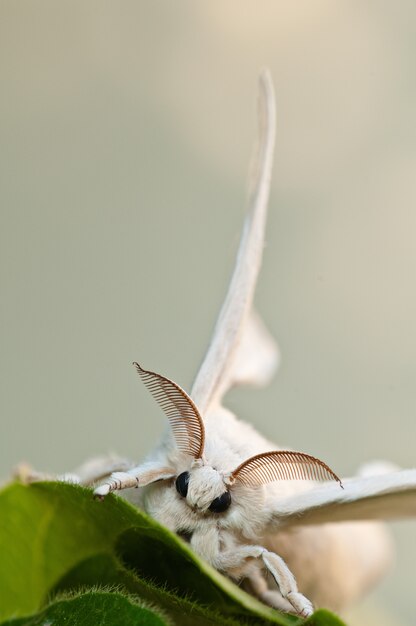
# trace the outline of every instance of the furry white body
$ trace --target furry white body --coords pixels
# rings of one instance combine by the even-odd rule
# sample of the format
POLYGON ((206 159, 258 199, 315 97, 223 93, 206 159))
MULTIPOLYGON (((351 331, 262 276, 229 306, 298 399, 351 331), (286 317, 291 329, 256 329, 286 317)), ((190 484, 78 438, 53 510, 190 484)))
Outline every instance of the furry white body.
MULTIPOLYGON (((153 483, 138 491, 130 492, 130 498, 161 523, 189 541, 193 549, 213 566, 237 580, 246 579, 250 590, 255 592, 265 601, 281 609, 293 610, 276 589, 275 584, 267 584, 260 571, 261 562, 251 559, 243 559, 237 564, 227 562, 227 553, 235 554, 237 547, 259 545, 282 557, 295 576, 300 590, 317 606, 325 606, 334 610, 340 610, 355 601, 383 575, 391 560, 390 537, 384 524, 379 522, 355 522, 331 523, 285 529, 285 517, 278 521, 279 513, 289 512, 287 506, 293 497, 307 500, 318 488, 315 483, 306 481, 279 481, 263 486, 251 487, 236 485, 232 492, 232 505, 228 511, 220 515, 191 509, 186 501, 178 495, 173 480, 153 483), (269 526, 274 517, 273 530, 269 526)), ((206 469, 216 468, 220 475, 228 473, 245 459, 259 453, 277 449, 276 445, 264 438, 249 424, 237 419, 231 412, 222 407, 218 408, 205 416, 206 442, 204 461, 206 469)), ((160 444, 149 456, 146 463, 174 467, 178 475, 192 466, 189 456, 179 453, 169 430, 160 444)), ((197 497, 204 497, 207 505, 223 490, 223 485, 214 481, 211 472, 207 472, 205 479, 196 476, 197 497)), ((339 486, 330 484, 325 487, 340 491, 339 486)))

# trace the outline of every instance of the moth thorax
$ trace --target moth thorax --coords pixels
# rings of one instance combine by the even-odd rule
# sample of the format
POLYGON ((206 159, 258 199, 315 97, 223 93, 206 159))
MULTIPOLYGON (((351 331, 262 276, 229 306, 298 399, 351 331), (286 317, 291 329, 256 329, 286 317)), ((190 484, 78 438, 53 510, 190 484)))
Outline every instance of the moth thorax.
POLYGON ((189 482, 187 496, 187 502, 191 507, 202 511, 206 511, 214 500, 222 495, 227 490, 220 472, 209 466, 203 466, 194 468, 190 470, 189 482))

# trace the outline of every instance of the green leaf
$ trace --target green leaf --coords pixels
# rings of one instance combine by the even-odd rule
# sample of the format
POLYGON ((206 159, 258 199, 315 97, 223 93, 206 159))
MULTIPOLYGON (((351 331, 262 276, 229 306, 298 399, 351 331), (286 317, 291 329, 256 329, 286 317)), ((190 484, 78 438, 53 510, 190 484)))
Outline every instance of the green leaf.
POLYGON ((342 622, 339 618, 335 616, 330 612, 324 609, 320 609, 314 613, 311 617, 304 621, 302 626, 345 626, 344 622, 342 622))
POLYGON ((120 626, 168 626, 168 622, 159 615, 152 609, 142 606, 132 599, 115 592, 97 592, 91 591, 71 598, 57 600, 38 613, 29 617, 13 619, 3 622, 0 626, 44 626, 48 624, 65 624, 65 626, 120 626))
MULTIPOLYGON (((177 624, 181 626, 211 626, 216 623, 225 626, 240 626, 247 618, 241 618, 237 621, 205 605, 192 601, 188 598, 179 596, 164 587, 154 585, 148 581, 138 578, 135 573, 121 566, 117 559, 108 555, 100 555, 87 559, 74 568, 60 581, 55 590, 61 592, 67 590, 89 587, 93 587, 99 583, 125 590, 132 594, 136 594, 141 598, 153 605, 163 607, 163 611, 177 624)), ((253 618, 248 618, 250 624, 270 624, 271 622, 253 616, 253 618)))
MULTIPOLYGON (((119 497, 111 496, 100 502, 92 498, 91 491, 75 486, 59 483, 39 483, 28 486, 14 483, 0 493, 0 585, 2 600, 0 606, 0 619, 33 613, 45 605, 49 596, 57 591, 109 585, 137 596, 160 607, 175 623, 186 626, 194 624, 278 624, 285 626, 306 622, 295 617, 282 614, 265 606, 244 592, 195 555, 185 543, 154 520, 119 497)), ((341 626, 341 622, 329 613, 318 611, 310 624, 317 626, 341 626)))

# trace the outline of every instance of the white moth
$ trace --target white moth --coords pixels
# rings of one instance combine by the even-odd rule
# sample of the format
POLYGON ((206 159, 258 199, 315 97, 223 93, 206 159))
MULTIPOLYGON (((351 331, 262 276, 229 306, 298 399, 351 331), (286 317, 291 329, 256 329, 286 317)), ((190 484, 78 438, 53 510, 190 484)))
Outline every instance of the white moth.
POLYGON ((277 364, 278 354, 276 345, 252 307, 255 286, 261 262, 274 147, 275 109, 272 80, 265 70, 260 77, 259 100, 259 136, 256 148, 249 208, 229 289, 216 324, 212 340, 189 395, 171 380, 135 364, 140 377, 168 417, 169 428, 159 444, 137 468, 106 459, 88 462, 75 479, 84 484, 91 484, 113 472, 94 492, 100 499, 112 491, 140 487, 140 503, 151 516, 189 541, 192 548, 212 565, 235 580, 243 579, 248 590, 278 609, 306 616, 312 612, 312 604, 340 610, 358 597, 382 575, 390 561, 390 543, 384 525, 376 520, 416 515, 416 470, 400 471, 382 464, 366 467, 359 476, 341 481, 325 463, 305 453, 282 450, 255 431, 249 424, 239 421, 222 403, 225 393, 236 384, 264 385, 271 378, 277 364))

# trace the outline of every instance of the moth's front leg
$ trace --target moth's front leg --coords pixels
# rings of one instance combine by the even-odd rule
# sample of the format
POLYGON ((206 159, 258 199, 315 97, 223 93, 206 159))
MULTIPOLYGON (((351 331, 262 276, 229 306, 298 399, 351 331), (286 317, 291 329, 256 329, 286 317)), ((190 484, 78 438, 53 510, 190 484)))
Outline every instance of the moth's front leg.
POLYGON ((285 612, 293 612, 293 607, 288 600, 284 598, 278 589, 270 589, 263 572, 258 569, 253 568, 247 575, 247 582, 251 591, 264 603, 278 610, 285 612))
POLYGON ((17 480, 25 484, 29 484, 39 482, 48 482, 55 481, 76 484, 81 484, 81 479, 77 473, 51 474, 51 473, 40 471, 35 469, 27 463, 20 463, 13 471, 12 477, 17 480))
MULTIPOLYGON (((191 539, 191 545, 197 553, 208 560, 213 566, 235 578, 240 574, 247 575, 244 571, 246 563, 252 559, 260 559, 274 578, 284 599, 288 601, 296 613, 304 617, 309 616, 313 611, 313 607, 310 601, 298 591, 296 581, 292 573, 282 558, 259 545, 239 545, 233 542, 233 545, 221 549, 220 535, 216 526, 211 528, 195 531, 191 539)), ((263 594, 265 601, 268 594, 263 594)), ((280 604, 279 609, 284 607, 280 604)))
POLYGON ((297 584, 294 576, 282 558, 276 554, 263 548, 261 556, 264 563, 276 582, 283 597, 288 600, 298 614, 303 617, 307 617, 313 613, 313 605, 305 596, 298 591, 297 584))
POLYGON ((63 474, 52 474, 36 470, 26 463, 22 463, 14 470, 13 477, 27 484, 34 482, 47 481, 54 481, 91 486, 112 473, 117 471, 125 471, 132 467, 132 463, 126 459, 110 455, 103 457, 96 457, 88 460, 72 472, 68 472, 63 474))
POLYGON ((126 472, 113 472, 108 479, 94 490, 94 495, 99 498, 103 498, 111 492, 123 489, 141 487, 160 480, 165 480, 171 478, 175 475, 175 471, 169 467, 160 465, 158 462, 149 463, 151 462, 130 469, 126 472))

